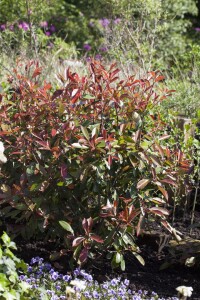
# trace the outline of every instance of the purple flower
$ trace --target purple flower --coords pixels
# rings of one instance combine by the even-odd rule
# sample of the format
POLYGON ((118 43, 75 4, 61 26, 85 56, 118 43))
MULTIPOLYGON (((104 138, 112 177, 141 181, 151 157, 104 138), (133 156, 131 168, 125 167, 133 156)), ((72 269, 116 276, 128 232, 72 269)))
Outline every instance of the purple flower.
POLYGON ((108 50, 109 49, 105 46, 102 46, 98 49, 103 52, 107 52, 108 50))
POLYGON ((37 257, 33 257, 31 260, 30 265, 32 265, 38 263, 38 264, 42 263, 43 259, 44 258, 37 257))
POLYGON ((90 292, 88 291, 86 291, 83 293, 86 298, 88 299, 92 298, 90 292))
POLYGON ((80 268, 76 268, 73 273, 74 273, 75 277, 76 276, 80 275, 81 271, 80 268))
POLYGON ((51 27, 50 25, 49 29, 52 33, 56 31, 56 30, 55 26, 51 24, 51 27))
POLYGON ((29 265, 27 270, 29 273, 32 272, 33 268, 30 266, 29 265))
POLYGON ((93 279, 93 277, 89 274, 82 270, 80 274, 81 275, 82 275, 84 279, 88 281, 92 281, 93 279))
POLYGON ((41 22, 40 23, 40 27, 44 28, 48 27, 48 22, 47 21, 43 21, 41 22))
POLYGON ((93 293, 93 298, 96 299, 100 298, 99 297, 99 293, 97 291, 93 291, 92 295, 93 293))
POLYGON ((90 58, 89 56, 85 58, 86 62, 91 62, 91 56, 90 58))
POLYGON ((94 22, 92 21, 90 21, 89 24, 90 27, 94 27, 94 22))
POLYGON ((13 31, 14 29, 14 25, 10 25, 9 27, 10 31, 13 31))
POLYGON ((23 281, 23 279, 24 281, 26 277, 25 276, 25 275, 21 275, 20 274, 19 279, 23 281))
POLYGON ((23 29, 25 31, 29 30, 29 24, 25 22, 20 22, 22 23, 19 23, 18 27, 21 29, 23 29))
POLYGON ((124 283, 127 287, 128 286, 130 282, 127 278, 126 280, 125 278, 124 283))
POLYGON ((122 21, 121 20, 120 18, 116 18, 114 21, 114 24, 118 24, 122 21))
POLYGON ((58 272, 54 272, 51 274, 51 278, 54 280, 57 280, 59 276, 58 272))
POLYGON ((62 279, 66 282, 70 281, 71 280, 71 276, 67 275, 64 275, 62 279))
POLYGON ((111 280, 111 284, 112 286, 116 286, 118 284, 119 280, 115 278, 111 280))
POLYGON ((102 58, 103 57, 99 54, 95 55, 95 57, 96 60, 101 60, 102 58))
POLYGON ((45 34, 46 36, 50 36, 51 34, 51 32, 50 31, 46 31, 45 34))
POLYGON ((142 290, 138 290, 138 294, 141 295, 142 295, 143 291, 142 293, 142 290))
POLYGON ((88 44, 84 44, 83 47, 85 51, 89 51, 93 48, 88 44))
POLYGON ((6 29, 6 25, 5 24, 1 24, 0 26, 0 30, 3 31, 6 29))
POLYGON ((105 28, 109 26, 110 22, 110 20, 106 18, 102 18, 104 19, 100 19, 99 21, 101 25, 101 26, 105 28))

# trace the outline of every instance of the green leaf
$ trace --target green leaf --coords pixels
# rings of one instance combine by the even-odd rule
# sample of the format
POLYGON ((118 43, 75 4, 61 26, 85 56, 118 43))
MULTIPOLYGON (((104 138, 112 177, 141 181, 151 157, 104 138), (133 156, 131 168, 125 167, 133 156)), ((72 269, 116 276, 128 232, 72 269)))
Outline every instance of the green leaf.
POLYGON ((125 271, 125 261, 122 255, 121 259, 121 263, 120 266, 122 271, 125 271))
POLYGON ((6 246, 10 244, 11 241, 9 237, 6 233, 5 231, 2 236, 1 237, 1 238, 3 242, 6 246))
POLYGON ((64 182, 59 182, 58 181, 57 186, 63 186, 64 184, 64 182))
POLYGON ((90 137, 89 139, 89 133, 86 127, 81 126, 81 130, 86 139, 89 141, 90 137))
POLYGON ((126 245, 128 245, 128 244, 134 247, 136 247, 133 236, 129 233, 126 232, 123 236, 122 234, 122 238, 126 245))
POLYGON ((120 263, 121 259, 121 254, 117 252, 115 258, 115 260, 117 264, 120 263))
POLYGON ((59 221, 59 224, 67 231, 72 233, 73 235, 74 233, 74 232, 72 228, 69 223, 68 223, 65 221, 59 221))
POLYGON ((132 252, 133 254, 137 259, 144 267, 145 263, 145 262, 143 258, 142 259, 142 255, 141 257, 137 252, 132 252))

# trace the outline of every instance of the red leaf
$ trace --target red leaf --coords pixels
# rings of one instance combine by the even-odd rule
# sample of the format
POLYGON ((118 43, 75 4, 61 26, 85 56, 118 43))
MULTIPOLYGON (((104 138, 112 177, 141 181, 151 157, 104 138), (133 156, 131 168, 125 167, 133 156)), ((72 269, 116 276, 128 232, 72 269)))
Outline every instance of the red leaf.
POLYGON ((61 166, 61 176, 65 179, 67 176, 67 165, 63 163, 61 166))
POLYGON ((167 201, 168 199, 168 193, 163 187, 159 186, 158 187, 158 188, 166 199, 167 201))
POLYGON ((82 222, 82 225, 84 230, 87 235, 89 234, 88 222, 86 218, 84 218, 82 222))
POLYGON ((41 74, 42 70, 42 69, 43 68, 39 67, 35 69, 32 76, 32 79, 36 77, 41 74))
POLYGON ((142 232, 142 225, 144 221, 144 215, 141 215, 138 222, 137 227, 137 236, 139 236, 142 232))
POLYGON ((155 79, 155 82, 162 81, 164 78, 165 80, 165 77, 161 75, 159 76, 155 79))
POLYGON ((155 207, 151 207, 153 208, 149 208, 149 211, 153 213, 161 216, 165 215, 169 215, 169 214, 168 210, 164 209, 165 208, 155 207))
POLYGON ((58 89, 60 90, 56 90, 53 94, 52 97, 52 101, 61 95, 62 95, 63 91, 63 89, 58 89))
POLYGON ((102 243, 105 241, 98 236, 99 235, 92 234, 91 233, 90 238, 98 243, 102 243))
POLYGON ((77 101, 81 94, 81 89, 79 89, 76 93, 71 100, 72 104, 73 104, 77 101))
POLYGON ((44 147, 40 149, 51 150, 49 144, 48 140, 47 142, 43 141, 38 141, 36 140, 35 142, 44 147))
POLYGON ((113 159, 111 155, 109 155, 108 158, 108 165, 111 166, 112 164, 112 159, 113 159))
POLYGON ((150 181, 149 179, 144 179, 140 180, 137 184, 137 189, 139 189, 139 190, 144 188, 145 186, 146 188, 146 184, 147 186, 150 181))
POLYGON ((87 248, 83 248, 79 256, 79 260, 81 264, 84 263, 87 259, 88 253, 88 249, 87 248))
POLYGON ((57 133, 57 130, 53 128, 51 131, 51 134, 53 138, 57 133))
POLYGON ((178 186, 177 183, 172 180, 173 179, 164 178, 164 179, 159 181, 173 185, 177 187, 178 186))

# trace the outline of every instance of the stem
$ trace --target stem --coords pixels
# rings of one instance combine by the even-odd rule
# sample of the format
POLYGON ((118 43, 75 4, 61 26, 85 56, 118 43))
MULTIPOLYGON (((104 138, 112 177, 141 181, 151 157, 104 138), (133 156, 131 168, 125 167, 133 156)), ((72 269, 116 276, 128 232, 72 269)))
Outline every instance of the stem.
MULTIPOLYGON (((198 186, 196 186, 195 189, 195 195, 193 205, 192 212, 191 221, 191 225, 193 225, 194 221, 195 206, 196 206, 198 191, 198 186)), ((192 232, 192 228, 191 226, 190 233, 191 235, 192 232)))

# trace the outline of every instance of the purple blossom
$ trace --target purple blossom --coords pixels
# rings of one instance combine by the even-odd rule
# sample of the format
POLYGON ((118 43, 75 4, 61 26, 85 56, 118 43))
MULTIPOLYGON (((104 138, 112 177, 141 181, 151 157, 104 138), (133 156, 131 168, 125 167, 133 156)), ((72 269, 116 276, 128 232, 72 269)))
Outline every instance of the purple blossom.
POLYGON ((13 31, 14 29, 14 25, 10 25, 9 27, 10 31, 13 31))
POLYGON ((102 46, 98 49, 102 52, 107 52, 108 50, 109 49, 105 46, 102 46))
POLYGON ((30 266, 29 265, 27 270, 30 274, 32 272, 33 268, 30 266))
POLYGON ((49 29, 52 33, 56 31, 56 29, 54 25, 52 23, 51 26, 50 25, 49 29))
POLYGON ((50 36, 51 34, 51 32, 50 31, 46 31, 45 34, 46 36, 50 36))
POLYGON ((58 272, 53 272, 51 275, 51 277, 54 281, 58 279, 59 275, 58 272))
POLYGON ((76 276, 80 275, 81 271, 80 268, 76 268, 73 273, 74 273, 75 277, 76 276))
POLYGON ((93 48, 88 44, 84 44, 83 47, 85 51, 89 51, 93 48))
POLYGON ((29 30, 29 24, 23 21, 24 22, 19 23, 18 27, 21 29, 23 29, 25 31, 29 30))
POLYGON ((124 283, 127 287, 128 286, 130 282, 127 278, 126 280, 125 278, 124 283))
POLYGON ((94 22, 92 21, 90 21, 89 24, 90 27, 94 27, 94 22))
POLYGON ((48 22, 47 21, 43 21, 41 22, 40 23, 40 27, 44 28, 48 27, 48 22))
POLYGON ((71 276, 67 275, 64 275, 62 279, 66 282, 69 282, 71 280, 71 276))
POLYGON ((86 62, 90 62, 91 60, 91 56, 90 58, 89 56, 85 58, 86 62))
POLYGON ((19 278, 20 280, 24 281, 26 279, 25 275, 20 275, 19 278))
POLYGON ((99 21, 101 25, 101 26, 105 28, 109 26, 110 22, 110 20, 106 18, 102 18, 104 19, 100 19, 99 21))
POLYGON ((197 27, 193 29, 197 32, 200 32, 200 28, 198 27, 197 27))
POLYGON ((116 286, 118 284, 119 280, 115 278, 111 280, 111 284, 112 286, 116 286))
POLYGON ((103 57, 99 54, 96 54, 95 57, 96 60, 101 60, 102 58, 103 57))
POLYGON ((92 295, 93 293, 93 298, 96 299, 100 298, 99 297, 99 293, 97 291, 93 291, 92 295))
POLYGON ((120 18, 116 18, 114 21, 114 25, 115 23, 116 25, 120 23, 121 21, 121 19, 120 18))
POLYGON ((0 26, 0 30, 3 31, 6 29, 6 24, 1 24, 0 26))

